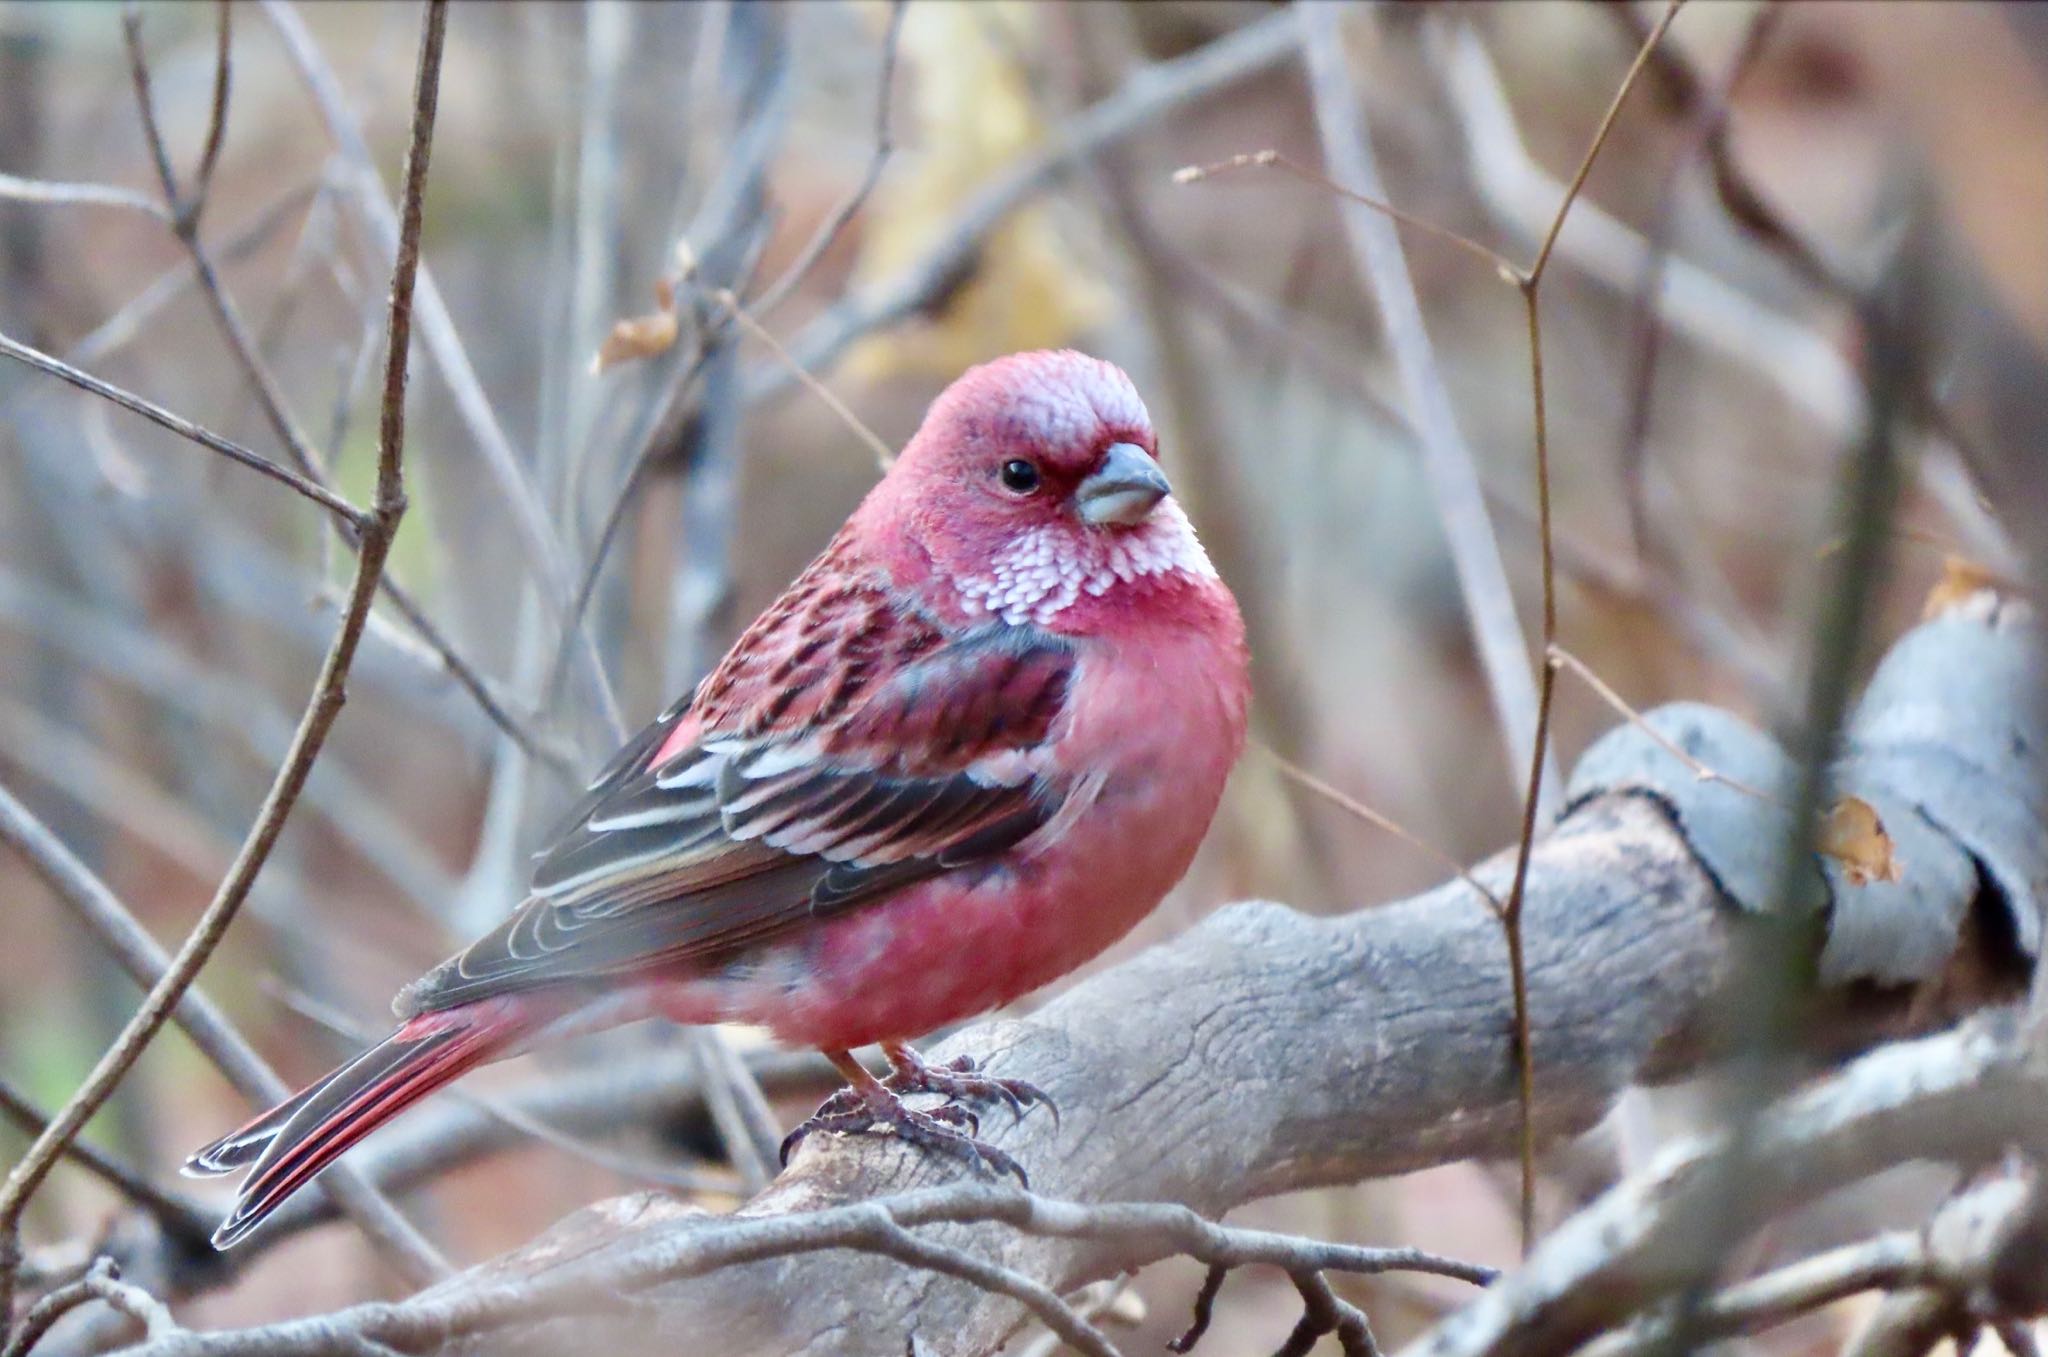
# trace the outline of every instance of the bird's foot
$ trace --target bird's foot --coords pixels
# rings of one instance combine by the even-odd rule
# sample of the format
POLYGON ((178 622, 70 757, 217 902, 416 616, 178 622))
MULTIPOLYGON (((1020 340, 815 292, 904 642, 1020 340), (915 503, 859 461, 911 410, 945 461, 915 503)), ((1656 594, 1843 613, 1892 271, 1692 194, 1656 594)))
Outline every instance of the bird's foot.
POLYGON ((895 1092, 872 1079, 867 1085, 844 1088, 827 1099, 810 1118, 796 1127, 781 1144, 781 1159, 785 1165, 797 1145, 811 1133, 822 1131, 850 1134, 877 1129, 913 1145, 963 1160, 975 1169, 996 1175, 1013 1174, 1024 1188, 1030 1186, 1025 1170, 1008 1153, 975 1137, 979 1121, 970 1110, 950 1103, 927 1113, 909 1108, 895 1092))
POLYGON ((964 1054, 939 1067, 927 1063, 907 1044, 884 1047, 893 1069, 880 1083, 897 1094, 929 1093, 942 1095, 952 1102, 987 1103, 1002 1101, 1019 1118, 1041 1103, 1051 1111, 1055 1126, 1059 1124, 1059 1109, 1051 1097, 1029 1081, 994 1077, 981 1073, 973 1056, 964 1054))

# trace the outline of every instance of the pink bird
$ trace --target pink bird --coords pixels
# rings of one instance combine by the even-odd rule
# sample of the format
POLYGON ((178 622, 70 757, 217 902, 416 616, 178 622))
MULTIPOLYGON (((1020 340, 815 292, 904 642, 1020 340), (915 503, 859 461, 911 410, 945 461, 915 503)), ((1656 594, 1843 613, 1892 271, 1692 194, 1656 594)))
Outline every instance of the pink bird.
POLYGON ((1006 1154, 972 1137, 979 1124, 958 1102, 1002 1099, 1016 1111, 1044 1095, 1021 1081, 986 1078, 969 1059, 930 1067, 905 1040, 1013 1000, 1093 958, 1153 909, 1189 866, 1243 743, 1249 689, 1242 620, 1162 474, 1149 415, 1125 373, 1102 360, 1067 351, 1017 354, 968 371, 939 397, 903 453, 824 550, 694 690, 633 739, 599 775, 533 873, 529 897, 504 924, 402 991, 392 1037, 188 1160, 188 1173, 250 1172, 213 1242, 226 1249, 377 1125, 469 1069, 555 1037, 659 1015, 684 1024, 749 1023, 825 1053, 849 1081, 783 1147, 809 1132, 883 1130, 989 1170, 1023 1172, 1006 1154), (877 1080, 849 1052, 879 1042, 892 1072, 877 1080), (907 1093, 946 1095, 934 1114, 907 1107, 907 1093))

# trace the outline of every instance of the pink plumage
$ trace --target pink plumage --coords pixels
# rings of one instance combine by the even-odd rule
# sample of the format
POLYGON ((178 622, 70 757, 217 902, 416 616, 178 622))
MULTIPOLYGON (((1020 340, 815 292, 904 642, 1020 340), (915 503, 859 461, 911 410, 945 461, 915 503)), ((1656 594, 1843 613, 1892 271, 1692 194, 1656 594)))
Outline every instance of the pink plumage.
POLYGON ((1120 369, 1076 352, 1018 354, 969 371, 940 396, 902 455, 816 560, 745 632, 694 693, 640 733, 597 778, 535 870, 529 898, 503 925, 405 990, 394 1037, 187 1161, 190 1172, 251 1171, 215 1241, 229 1246, 374 1126, 468 1069, 554 1035, 660 1014, 684 1023, 749 1022, 829 1054, 851 1083, 800 1130, 883 1128, 998 1169, 1017 1166, 959 1129, 963 1116, 910 1111, 899 1092, 1032 1100, 1029 1086, 924 1065, 904 1040, 1014 999, 1091 959, 1149 912, 1187 869, 1243 742, 1248 685, 1241 618, 1167 486, 1146 409, 1120 369), (845 1053, 880 1041, 893 1072, 878 1082, 845 1053))

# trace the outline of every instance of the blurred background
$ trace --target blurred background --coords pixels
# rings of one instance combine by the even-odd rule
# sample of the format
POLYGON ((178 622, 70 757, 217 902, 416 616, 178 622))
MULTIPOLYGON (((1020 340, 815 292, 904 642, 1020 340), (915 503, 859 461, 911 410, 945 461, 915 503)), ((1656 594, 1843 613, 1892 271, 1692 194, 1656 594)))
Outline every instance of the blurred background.
MULTIPOLYGON (((1462 861, 1513 841, 1524 777, 1479 650, 1445 509, 1509 581, 1531 663, 1540 613, 1529 359, 1520 295, 1467 249, 1405 230, 1405 263, 1481 498, 1449 498, 1335 195, 1277 167, 1175 182, 1174 170, 1264 149, 1321 168, 1326 136, 1365 137, 1390 202, 1526 263, 1659 6, 1552 1, 1341 6, 1331 27, 1355 101, 1312 97, 1293 20, 1265 2, 624 4, 456 5, 426 205, 425 259, 446 312, 415 340, 407 461, 413 495, 391 571, 522 734, 512 739, 396 610, 380 609, 334 737, 247 911, 201 982, 290 1080, 312 1077, 384 1020, 393 991, 518 900, 527 854, 626 725, 652 718, 810 557, 877 475, 869 447, 714 295, 724 287, 891 447, 962 367, 1018 348, 1078 346, 1127 367, 1152 406, 1169 470, 1252 624, 1258 739, 1462 861), (586 573, 594 578, 581 641, 561 637, 586 573)), ((2032 5, 1716 3, 1689 5, 1629 100, 1559 243, 1542 295, 1562 641, 1634 704, 1698 698, 1772 722, 1796 707, 1818 576, 1864 399, 1843 279, 1865 278, 1897 241, 1903 180, 1934 204, 1951 304, 1988 344, 2041 344, 2048 328, 2048 17, 2032 5), (1824 265, 1790 263, 1765 222, 1787 224, 1824 265)), ((23 183, 111 185, 162 202, 116 5, 0 2, 0 330, 275 457, 286 451, 253 372, 358 503, 369 497, 389 249, 378 216, 397 183, 419 13, 411 3, 232 4, 226 133, 197 230, 258 362, 239 357, 178 236, 137 205, 41 193, 23 183)), ((265 480, 26 366, 0 364, 0 776, 171 946, 205 904, 251 817, 307 693, 351 563, 313 507, 265 480)), ((1361 822, 1254 755, 1242 768, 1193 874, 1104 965, 1238 898, 1267 896, 1313 912, 1364 908, 1440 880, 1441 862, 1361 822)), ((404 1198, 428 1233, 464 1262, 516 1245, 579 1204, 644 1185, 634 1170, 719 1154, 696 1105, 552 1145, 508 1134, 404 1198)), ((63 1102, 139 994, 21 862, 0 854, 0 1079, 45 1110, 63 1102)), ((1244 1222, 1509 1263, 1515 1254, 1512 1170, 1463 1164, 1392 1182, 1259 1204, 1244 1222)), ((1996 573, 2017 570, 1970 471, 2027 432, 1986 418, 1918 445, 1873 645, 1907 626, 1954 556, 1996 573)), ((155 1044, 89 1135, 156 1178, 244 1113, 222 1078, 175 1032, 155 1044)), ((198 1326, 302 1314, 398 1289, 353 1231, 300 1233, 180 1309, 198 1326)), ((137 11, 169 160, 189 190, 207 133, 220 10, 195 1, 137 11)), ((675 1034, 636 1030, 488 1071, 464 1085, 510 1098, 595 1065, 675 1049, 675 1034)), ((119 1200, 68 1167, 35 1200, 26 1242, 52 1259, 105 1230, 119 1200)), ((1274 1347, 1299 1310, 1283 1276, 1233 1275, 1209 1341, 1220 1353, 1274 1347)), ((1542 1203, 1554 1216, 1674 1113, 1665 1107, 1553 1157, 1542 1203)), ((1333 1278, 1398 1343, 1451 1295, 1408 1282, 1333 1278)), ((1152 1268, 1134 1286, 1159 1341, 1182 1328, 1198 1266, 1152 1268)), ((787 1125, 829 1085, 740 1032, 787 1125)), ((1562 767, 1616 715, 1567 676, 1553 729, 1562 767)), ((1884 1215, 1884 1194, 1819 1213, 1774 1244, 1789 1256, 1884 1215)), ((1774 1336, 1773 1351, 1825 1347, 1841 1309, 1774 1336)), ((743 1180, 711 1161, 703 1201, 730 1206, 743 1180)), ((27 1142, 0 1126, 0 1160, 27 1142)))

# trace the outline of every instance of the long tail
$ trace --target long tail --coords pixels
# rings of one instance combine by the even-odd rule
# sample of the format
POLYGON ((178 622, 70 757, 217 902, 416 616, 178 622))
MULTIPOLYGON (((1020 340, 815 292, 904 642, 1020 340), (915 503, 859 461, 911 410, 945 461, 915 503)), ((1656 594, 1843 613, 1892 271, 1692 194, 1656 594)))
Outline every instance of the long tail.
POLYGON ((211 1238, 223 1250, 242 1240, 282 1203, 367 1134, 406 1107, 470 1069, 501 1054, 531 1030, 533 1017, 506 1000, 428 1014, 411 1020, 389 1038, 241 1128, 193 1153, 183 1167, 190 1176, 210 1176, 250 1168, 232 1209, 211 1238))

